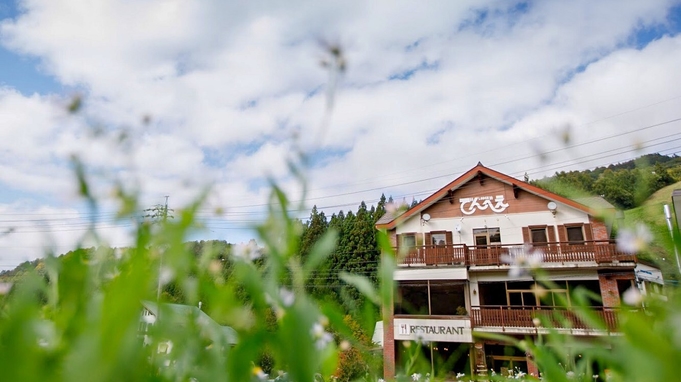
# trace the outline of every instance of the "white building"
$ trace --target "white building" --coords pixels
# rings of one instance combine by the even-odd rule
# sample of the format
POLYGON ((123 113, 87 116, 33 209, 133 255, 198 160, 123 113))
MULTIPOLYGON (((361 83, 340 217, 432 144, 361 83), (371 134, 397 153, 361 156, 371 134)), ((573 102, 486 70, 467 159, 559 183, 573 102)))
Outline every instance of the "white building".
POLYGON ((450 367, 452 373, 460 372, 484 374, 491 369, 498 373, 516 368, 537 375, 536 367, 528 356, 500 342, 476 340, 473 332, 494 332, 523 338, 536 335, 543 330, 533 319, 560 310, 570 317, 570 291, 582 286, 602 297, 591 306, 606 323, 607 329, 599 331, 588 327, 573 316, 569 327, 561 328, 567 333, 585 337, 607 335, 616 327, 616 311, 624 291, 637 285, 663 284, 661 274, 653 265, 641 265, 634 255, 619 252, 610 237, 610 217, 614 215, 614 208, 603 200, 584 199, 581 204, 485 167, 481 163, 404 213, 395 216, 387 214, 376 223, 377 228, 386 230, 395 246, 403 255, 393 278, 398 282, 398 293, 394 298, 394 310, 383 333, 385 376, 391 378, 403 353, 405 341, 428 341, 425 355, 431 359, 447 359, 463 353, 450 367), (536 283, 529 274, 510 277, 511 265, 504 261, 534 253, 542 253, 541 269, 553 283, 543 299, 538 297, 536 283), (606 209, 595 209, 585 204, 601 206, 606 209))

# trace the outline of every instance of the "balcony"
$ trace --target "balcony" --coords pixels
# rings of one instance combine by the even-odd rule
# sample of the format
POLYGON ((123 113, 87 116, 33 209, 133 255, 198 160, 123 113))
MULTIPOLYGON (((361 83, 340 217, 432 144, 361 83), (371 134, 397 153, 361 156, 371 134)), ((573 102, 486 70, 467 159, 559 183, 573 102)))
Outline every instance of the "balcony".
POLYGON ((473 328, 491 327, 500 328, 503 332, 515 329, 528 329, 539 330, 532 320, 536 318, 546 317, 554 328, 576 329, 587 330, 606 328, 608 332, 616 330, 618 323, 617 310, 613 308, 600 307, 578 308, 582 309, 589 309, 601 322, 602 328, 595 328, 585 323, 576 311, 577 308, 522 306, 473 306, 470 313, 473 328))
MULTIPOLYGON (((425 266, 468 265, 477 266, 506 264, 503 260, 504 256, 511 256, 514 252, 523 247, 523 244, 510 244, 479 246, 468 246, 464 244, 450 244, 446 245, 427 245, 410 248, 406 256, 401 260, 400 264, 410 266, 425 266)), ((605 240, 603 241, 589 241, 577 243, 563 242, 551 242, 533 246, 544 253, 543 263, 593 262, 600 264, 604 264, 616 262, 636 262, 636 256, 618 251, 615 241, 605 240)))
POLYGON ((532 320, 536 318, 546 317, 553 328, 590 330, 606 328, 608 332, 616 330, 618 322, 617 317, 617 312, 615 308, 598 307, 578 308, 582 309, 589 309, 595 316, 601 324, 600 328, 589 325, 580 318, 575 308, 539 306, 489 306, 471 306, 471 324, 474 328, 493 327, 506 331, 516 329, 530 329, 539 330, 532 320))

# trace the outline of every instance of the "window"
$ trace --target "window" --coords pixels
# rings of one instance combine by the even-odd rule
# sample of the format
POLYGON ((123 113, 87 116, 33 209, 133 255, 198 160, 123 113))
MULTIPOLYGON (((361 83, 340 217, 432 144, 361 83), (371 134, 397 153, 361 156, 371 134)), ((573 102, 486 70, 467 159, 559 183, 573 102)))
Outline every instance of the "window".
POLYGON ((583 227, 581 226, 573 226, 571 227, 566 227, 567 235, 567 237, 569 244, 584 244, 584 240, 583 227))
POLYGON ((467 315, 465 297, 465 284, 463 281, 445 280, 437 281, 400 281, 397 288, 398 292, 395 302, 395 314, 412 315, 467 315))
POLYGON ((570 305, 570 301, 568 293, 568 286, 566 281, 556 281, 554 288, 550 289, 543 288, 539 288, 539 285, 532 281, 506 281, 508 282, 479 283, 481 305, 491 306, 500 305, 519 307, 527 307, 531 308, 543 306, 550 307, 570 305))
POLYGON ((398 291, 397 297, 395 301, 395 314, 429 314, 429 309, 428 286, 428 281, 410 281, 408 282, 400 282, 397 287, 398 291))
POLYGON ((446 245, 446 237, 445 233, 435 233, 431 234, 431 244, 434 246, 442 246, 446 245))
POLYGON ((416 247, 416 238, 415 234, 403 234, 405 235, 401 235, 402 239, 401 244, 404 248, 410 249, 416 247))
POLYGON ((530 230, 531 236, 531 240, 533 244, 546 244, 548 241, 547 237, 546 228, 531 228, 530 230))
POLYGON ((430 314, 435 315, 466 315, 466 308, 464 288, 464 282, 456 281, 430 281, 430 292, 431 310, 430 314))
POLYGON ((636 286, 633 279, 620 279, 616 281, 620 299, 621 302, 623 302, 624 294, 628 289, 632 288, 636 288, 636 286))
POLYGON ((473 229, 473 234, 475 241, 475 246, 497 245, 501 244, 500 228, 483 228, 481 229, 473 229))

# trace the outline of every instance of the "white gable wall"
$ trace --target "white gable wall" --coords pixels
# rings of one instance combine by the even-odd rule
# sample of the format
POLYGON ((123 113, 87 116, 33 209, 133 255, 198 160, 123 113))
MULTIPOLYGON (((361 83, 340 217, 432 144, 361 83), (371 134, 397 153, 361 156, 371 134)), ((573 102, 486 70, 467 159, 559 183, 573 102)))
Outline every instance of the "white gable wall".
POLYGON ((420 216, 415 216, 398 225, 396 234, 411 233, 417 233, 423 236, 426 232, 441 231, 452 231, 454 244, 474 245, 473 229, 489 227, 490 228, 496 227, 500 228, 502 244, 517 244, 523 242, 522 227, 541 225, 554 226, 575 223, 589 224, 589 218, 587 213, 559 203, 558 210, 555 216, 548 210, 544 211, 509 214, 502 213, 485 215, 432 219, 427 222, 421 222, 420 216), (456 227, 461 227, 458 234, 456 227))

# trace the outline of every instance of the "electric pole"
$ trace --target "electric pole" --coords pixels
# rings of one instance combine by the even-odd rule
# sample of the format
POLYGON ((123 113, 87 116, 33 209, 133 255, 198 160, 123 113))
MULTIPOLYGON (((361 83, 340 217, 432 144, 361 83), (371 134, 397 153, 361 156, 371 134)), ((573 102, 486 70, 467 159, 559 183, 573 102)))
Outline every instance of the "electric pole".
MULTIPOLYGON (((161 286, 162 264, 164 248, 161 249, 159 256, 159 269, 158 273, 157 292, 157 304, 159 304, 158 309, 160 312, 160 302, 161 286)), ((169 195, 165 195, 165 202, 162 213, 163 213, 163 223, 166 223, 168 215, 168 205, 169 195)))

